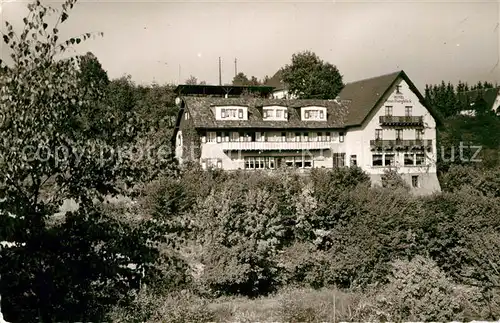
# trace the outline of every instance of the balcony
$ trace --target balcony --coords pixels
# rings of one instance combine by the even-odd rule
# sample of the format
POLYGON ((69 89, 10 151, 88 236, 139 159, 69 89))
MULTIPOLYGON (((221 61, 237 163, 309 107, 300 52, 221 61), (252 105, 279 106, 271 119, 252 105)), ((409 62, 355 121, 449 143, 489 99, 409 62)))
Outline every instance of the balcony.
POLYGON ((260 151, 269 150, 309 150, 330 149, 333 143, 329 141, 322 141, 314 142, 309 142, 223 142, 219 144, 224 151, 233 150, 239 151, 252 150, 260 151))
POLYGON ((423 117, 421 116, 380 116, 379 119, 381 125, 388 126, 423 126, 423 117))
POLYGON ((389 151, 393 150, 398 151, 420 150, 424 150, 431 151, 432 149, 432 140, 370 140, 370 147, 372 151, 389 151))

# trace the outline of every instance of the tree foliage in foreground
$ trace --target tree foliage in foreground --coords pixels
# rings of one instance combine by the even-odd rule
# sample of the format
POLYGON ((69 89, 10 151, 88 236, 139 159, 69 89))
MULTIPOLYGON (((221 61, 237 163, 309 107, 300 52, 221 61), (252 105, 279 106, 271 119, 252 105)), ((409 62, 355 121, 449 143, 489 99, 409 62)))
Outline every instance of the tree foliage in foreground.
POLYGON ((8 21, 3 40, 11 51, 12 65, 5 67, 0 79, 0 111, 2 118, 0 129, 0 217, 1 226, 0 240, 14 242, 17 246, 0 249, 0 293, 2 297, 2 311, 8 321, 28 322, 43 321, 101 321, 112 304, 126 303, 143 282, 158 274, 155 262, 160 256, 153 242, 160 239, 159 227, 151 222, 129 225, 109 215, 103 207, 102 201, 108 196, 123 194, 144 176, 144 165, 122 150, 124 144, 133 144, 141 130, 140 123, 132 111, 122 111, 118 116, 116 108, 106 103, 105 93, 106 79, 91 56, 60 58, 68 49, 93 36, 87 33, 67 40, 60 39, 59 29, 67 20, 76 0, 66 0, 59 11, 45 6, 38 1, 28 5, 29 15, 23 19, 24 29, 19 34, 8 21), (65 213, 58 224, 48 225, 65 200, 74 200, 78 205, 78 209, 65 213), (52 14, 57 14, 55 25, 50 23, 52 14), (100 120, 91 117, 99 111, 100 120), (123 146, 112 146, 117 139, 123 146))

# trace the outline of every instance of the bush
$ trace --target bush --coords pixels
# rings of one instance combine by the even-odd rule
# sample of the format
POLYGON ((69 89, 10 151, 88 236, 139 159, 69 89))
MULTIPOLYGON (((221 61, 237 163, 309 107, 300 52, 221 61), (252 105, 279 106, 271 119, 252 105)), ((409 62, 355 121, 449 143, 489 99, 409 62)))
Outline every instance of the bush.
POLYGON ((196 226, 199 234, 198 238, 205 247, 203 261, 205 266, 202 279, 215 292, 227 294, 238 293, 249 295, 256 295, 272 291, 278 283, 278 270, 275 255, 282 245, 282 241, 285 235, 285 227, 284 222, 271 192, 259 187, 251 187, 246 181, 228 181, 221 191, 212 191, 209 197, 200 203, 197 213, 196 226))
POLYGON ((215 320, 214 312, 210 310, 206 301, 198 297, 187 291, 179 292, 165 296, 159 296, 146 290, 141 290, 135 299, 133 303, 125 307, 115 307, 109 315, 109 321, 120 323, 131 322, 170 322, 174 323, 195 322, 211 322, 215 320))
POLYGON ((447 172, 442 174, 440 180, 443 191, 450 192, 456 192, 466 188, 471 188, 483 195, 491 197, 500 197, 500 168, 487 169, 470 166, 452 165, 447 172))
MULTIPOLYGON (((392 263, 392 274, 389 279, 389 284, 383 288, 377 296, 378 307, 384 309, 385 317, 381 320, 400 321, 438 321, 465 320, 464 313, 466 306, 463 301, 464 288, 460 288, 431 260, 421 256, 417 256, 410 261, 404 260, 397 260, 392 263)), ((478 289, 469 289, 465 292, 474 300, 479 300, 480 296, 478 289)))
POLYGON ((410 186, 408 185, 397 171, 396 169, 385 169, 384 172, 381 177, 382 187, 390 189, 402 189, 408 191, 410 190, 410 186))
POLYGON ((357 308, 361 298, 358 294, 342 292, 336 289, 328 289, 314 290, 306 288, 304 289, 286 289, 280 292, 277 296, 279 303, 279 309, 281 321, 286 322, 327 322, 350 321, 356 318, 357 308))

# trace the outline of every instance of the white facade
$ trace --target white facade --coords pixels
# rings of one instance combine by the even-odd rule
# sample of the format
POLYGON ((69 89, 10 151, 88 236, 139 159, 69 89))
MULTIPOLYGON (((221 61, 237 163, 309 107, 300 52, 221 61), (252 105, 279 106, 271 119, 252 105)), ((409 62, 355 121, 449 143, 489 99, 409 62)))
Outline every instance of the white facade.
POLYGON ((352 128, 347 131, 345 139, 345 152, 347 157, 356 156, 359 167, 372 176, 372 182, 379 183, 380 177, 388 167, 395 169, 411 185, 411 176, 419 176, 416 189, 424 193, 441 190, 437 178, 436 162, 437 158, 436 135, 436 121, 425 107, 420 103, 418 98, 405 81, 401 80, 398 84, 400 93, 396 93, 396 85, 387 97, 382 99, 380 105, 373 110, 361 127, 352 128), (390 151, 380 152, 372 151, 370 142, 376 139, 376 129, 381 131, 382 140, 396 141, 397 130, 401 130, 402 141, 422 139, 424 144, 431 142, 430 151, 417 152, 411 153, 414 160, 413 165, 409 165, 409 159, 405 162, 405 151, 396 152, 390 151), (423 118, 423 133, 418 134, 415 127, 381 126, 380 117, 386 116, 386 107, 391 107, 393 117, 406 116, 406 107, 411 107, 411 116, 423 118), (421 164, 417 165, 416 155, 424 154, 425 158, 421 164), (374 158, 382 157, 382 165, 374 166, 374 158), (386 161, 392 162, 390 166, 386 166, 386 161))
POLYGON ((275 99, 293 99, 297 98, 295 96, 290 94, 286 89, 280 89, 272 92, 271 96, 275 99))
MULTIPOLYGON (((440 190, 436 172, 437 149, 436 144, 436 121, 403 77, 398 77, 379 102, 371 111, 360 125, 337 129, 328 128, 327 108, 319 106, 305 106, 297 110, 302 121, 315 123, 315 128, 291 129, 270 128, 266 130, 247 128, 198 130, 201 144, 201 155, 199 159, 203 168, 213 167, 227 170, 250 169, 274 169, 280 167, 292 167, 304 169, 356 165, 369 174, 374 184, 380 183, 382 174, 388 169, 395 169, 417 193, 428 194, 440 190), (318 128, 318 122, 325 121, 325 128, 318 128)), ((262 106, 263 120, 280 120, 285 115, 280 113, 278 119, 276 110, 285 111, 284 106, 262 106)), ((182 154, 182 134, 176 137, 176 154, 182 154)), ((214 111, 218 119, 222 107, 216 107, 214 111)), ((249 114, 245 109, 245 120, 249 114)))

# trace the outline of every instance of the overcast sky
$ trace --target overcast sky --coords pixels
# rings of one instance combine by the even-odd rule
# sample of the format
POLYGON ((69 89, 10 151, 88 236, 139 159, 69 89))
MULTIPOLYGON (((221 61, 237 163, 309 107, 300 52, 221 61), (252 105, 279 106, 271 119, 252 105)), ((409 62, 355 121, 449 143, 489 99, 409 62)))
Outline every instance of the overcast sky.
MULTIPOLYGON (((74 8, 65 26, 60 28, 67 37, 90 31, 103 31, 105 37, 89 41, 78 47, 78 52, 93 51, 112 78, 128 74, 138 83, 165 82, 184 82, 191 74, 210 84, 218 84, 218 57, 222 56, 222 83, 229 83, 234 75, 234 59, 238 58, 238 71, 261 78, 267 75, 271 76, 281 67, 290 62, 292 53, 304 50, 311 50, 327 61, 337 66, 347 82, 403 69, 421 90, 426 83, 436 83, 444 80, 456 83, 459 79, 470 82, 485 81, 500 82, 500 29, 499 24, 500 10, 498 0, 484 1, 413 1, 409 2, 361 1, 294 2, 290 1, 182 1, 81 1, 74 8)), ((2 4, 2 18, 18 25, 26 13, 26 1, 12 0, 2 4)), ((9 52, 3 47, 2 56, 9 52)), ((52 7, 61 3, 51 2, 52 7)))

